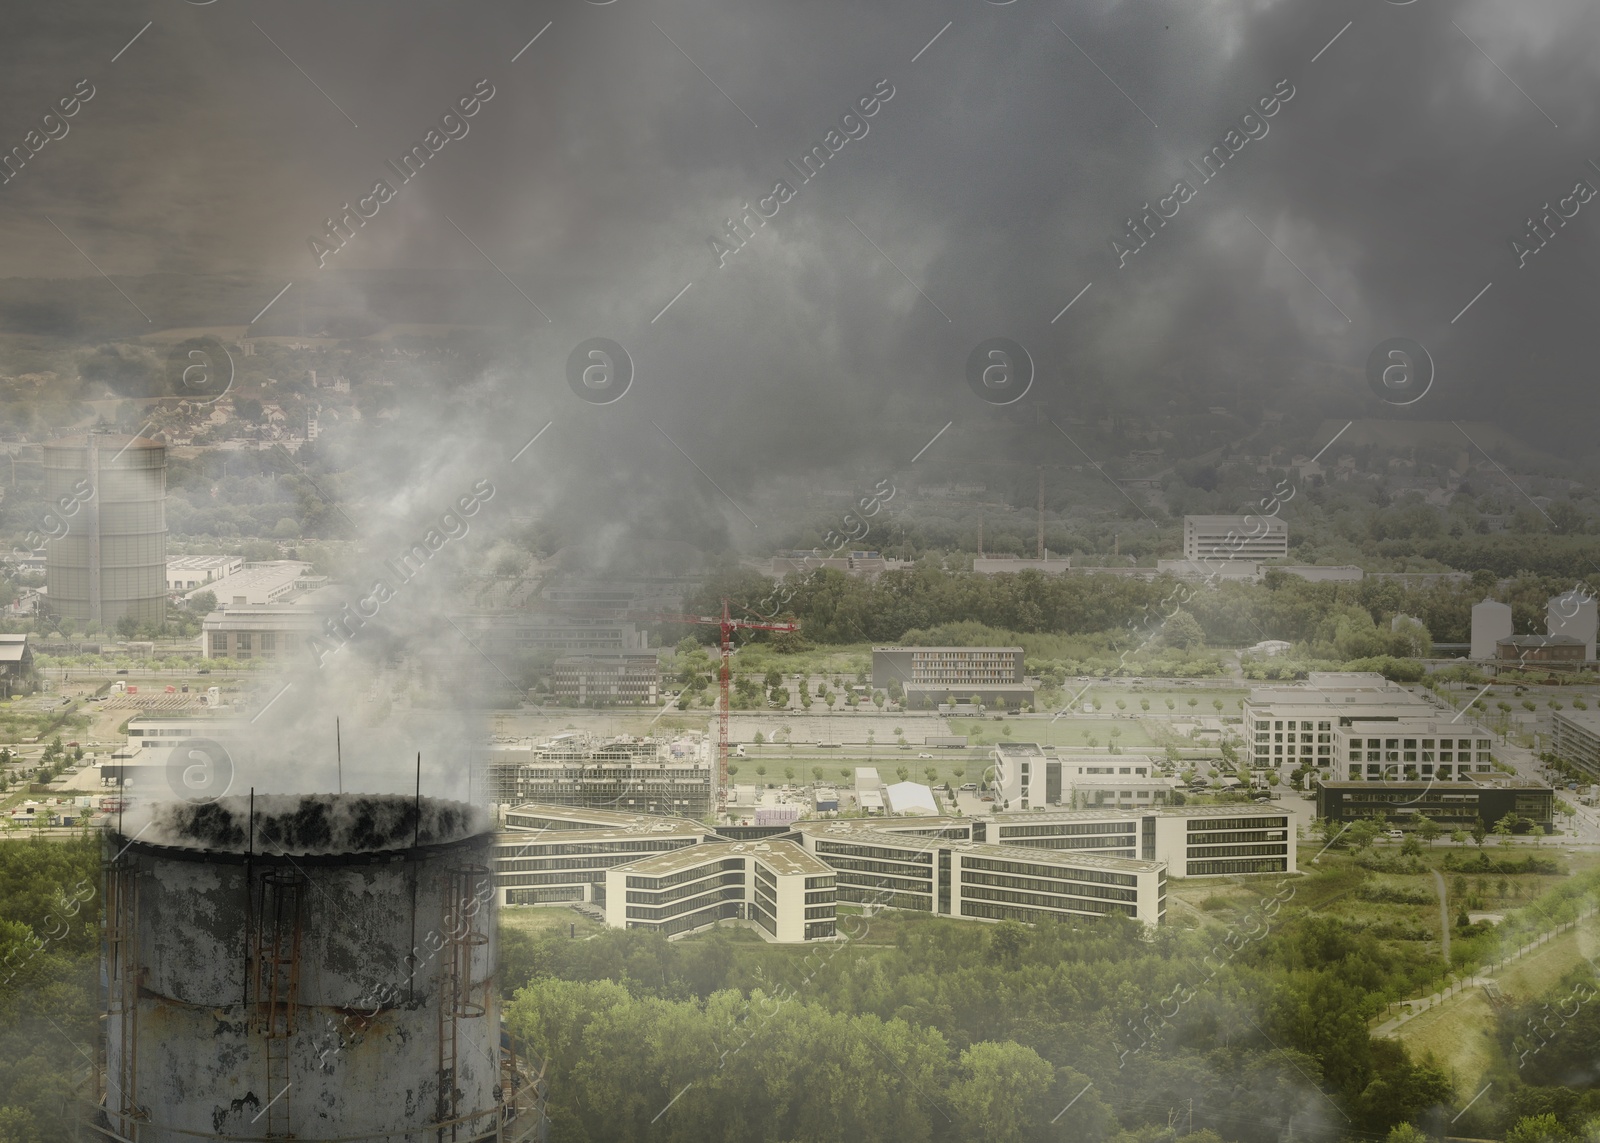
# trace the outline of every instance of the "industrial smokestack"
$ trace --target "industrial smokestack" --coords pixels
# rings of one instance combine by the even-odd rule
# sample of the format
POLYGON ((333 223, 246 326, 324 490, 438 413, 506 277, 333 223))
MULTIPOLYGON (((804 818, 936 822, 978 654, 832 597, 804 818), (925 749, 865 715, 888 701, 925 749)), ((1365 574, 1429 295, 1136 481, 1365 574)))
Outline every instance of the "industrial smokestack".
POLYGON ((502 1046, 497 988, 491 818, 465 803, 400 795, 261 795, 143 807, 107 839, 105 946, 106 1051, 94 1121, 99 1136, 139 1143, 189 1143, 197 1139, 385 1140, 396 1143, 443 1139, 483 1141, 533 1138, 543 1117, 530 1087, 502 1046))

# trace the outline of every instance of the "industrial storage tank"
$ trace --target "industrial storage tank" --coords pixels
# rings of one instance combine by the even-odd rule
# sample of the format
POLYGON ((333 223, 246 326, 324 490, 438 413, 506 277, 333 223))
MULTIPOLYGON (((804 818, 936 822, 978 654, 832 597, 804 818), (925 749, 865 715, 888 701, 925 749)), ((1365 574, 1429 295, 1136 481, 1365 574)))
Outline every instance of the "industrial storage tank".
POLYGON ((125 615, 142 624, 164 624, 166 597, 165 447, 147 438, 93 433, 48 443, 43 447, 48 543, 47 578, 50 608, 56 615, 112 631, 125 615))
POLYGON ((104 958, 105 1044, 92 1125, 95 1137, 143 1143, 190 1143, 198 1139, 368 1140, 385 1143, 522 1140, 543 1136, 537 1092, 502 1041, 495 979, 495 898, 490 867, 494 825, 486 813, 467 804, 435 799, 350 794, 253 796, 155 805, 108 831, 104 958))

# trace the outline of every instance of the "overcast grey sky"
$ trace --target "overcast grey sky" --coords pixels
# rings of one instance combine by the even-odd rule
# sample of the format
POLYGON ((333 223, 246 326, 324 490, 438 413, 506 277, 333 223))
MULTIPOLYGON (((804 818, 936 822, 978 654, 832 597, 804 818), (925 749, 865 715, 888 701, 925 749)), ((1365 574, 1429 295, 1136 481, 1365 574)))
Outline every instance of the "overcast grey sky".
MULTIPOLYGON (((79 1, 6 10, 0 45, 0 143, 17 146, 85 78, 95 93, 0 191, 0 276, 94 276, 90 257, 162 326, 161 292, 138 275, 220 273, 257 280, 263 306, 284 281, 360 309, 359 270, 464 276, 468 311, 507 329, 517 366, 484 378, 451 407, 413 410, 390 434, 431 430, 452 449, 507 456, 550 420, 549 456, 611 456, 591 483, 696 482, 676 448, 731 492, 755 492, 763 479, 797 479, 813 461, 897 468, 941 426, 1003 431, 1014 413, 978 401, 963 376, 973 345, 1000 335, 1026 344, 1040 375, 1029 400, 1059 411, 1157 374, 1213 379, 1262 359, 1308 359, 1347 369, 1304 398, 1368 414, 1505 420, 1581 453, 1593 431, 1594 204, 1581 205, 1521 267, 1509 241, 1585 177, 1600 188, 1594 127, 1600 9, 1584 0, 1203 0, 1183 3, 985 2, 730 5, 713 0, 452 4, 145 1, 118 5, 79 1), (1426 405, 1402 413, 1375 406, 1359 377, 1372 346, 1399 334, 1426 344, 1440 372, 1426 405), (564 383, 568 354, 594 335, 622 342, 638 369, 634 390, 614 406, 585 406, 564 383), (474 88, 494 92, 409 182, 389 167, 474 88), (893 90, 809 182, 791 168, 861 97, 893 90), (394 193, 321 267, 309 241, 382 179, 394 193), (723 266, 710 240, 782 179, 794 193, 723 266), (1128 222, 1166 198, 1168 217, 1137 254, 1119 258, 1128 222), (1231 158, 1207 183, 1194 167, 1215 144, 1231 158), (1265 97, 1273 115, 1240 123, 1265 97)), ((749 526, 702 481, 699 487, 730 527, 749 526)))

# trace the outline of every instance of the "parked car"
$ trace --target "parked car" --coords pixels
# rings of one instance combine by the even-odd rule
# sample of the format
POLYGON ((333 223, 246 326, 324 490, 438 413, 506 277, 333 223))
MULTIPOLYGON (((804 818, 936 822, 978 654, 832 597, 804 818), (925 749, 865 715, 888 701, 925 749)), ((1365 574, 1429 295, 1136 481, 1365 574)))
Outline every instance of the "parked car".
POLYGON ((918 757, 921 759, 933 759, 933 754, 924 752, 923 753, 919 753, 918 757))
POLYGON ((963 791, 975 791, 979 788, 976 783, 965 783, 959 787, 963 791))

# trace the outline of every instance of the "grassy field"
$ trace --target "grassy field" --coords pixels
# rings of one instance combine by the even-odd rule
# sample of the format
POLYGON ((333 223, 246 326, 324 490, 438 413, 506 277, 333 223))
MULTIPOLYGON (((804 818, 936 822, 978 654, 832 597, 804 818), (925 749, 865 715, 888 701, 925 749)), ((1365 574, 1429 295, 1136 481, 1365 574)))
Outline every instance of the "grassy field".
MULTIPOLYGON (((1482 1085, 1482 1075, 1500 1061, 1500 1049, 1494 1038, 1495 1014, 1480 988, 1470 988, 1401 1025, 1395 1035, 1418 1057, 1428 1053, 1449 1071, 1457 1096, 1468 1100, 1482 1085)), ((1583 961, 1585 953, 1593 954, 1600 941, 1600 917, 1592 917, 1577 929, 1564 934, 1501 972, 1496 978, 1503 992, 1514 1001, 1526 1001, 1554 987, 1564 974, 1583 961)))
POLYGON ((501 908, 498 913, 499 923, 504 928, 515 929, 536 937, 552 934, 565 935, 570 931, 568 926, 575 926, 579 936, 600 931, 604 928, 602 924, 569 908, 550 906, 516 906, 501 908))

